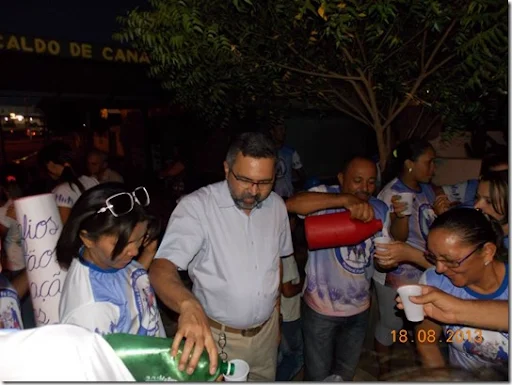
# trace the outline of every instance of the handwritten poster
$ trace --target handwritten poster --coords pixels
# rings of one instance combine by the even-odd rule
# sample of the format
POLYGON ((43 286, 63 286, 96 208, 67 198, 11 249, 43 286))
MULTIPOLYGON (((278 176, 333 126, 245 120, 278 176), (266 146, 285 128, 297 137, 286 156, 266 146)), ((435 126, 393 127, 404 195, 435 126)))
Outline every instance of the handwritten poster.
POLYGON ((59 303, 66 272, 60 268, 56 259, 55 248, 62 229, 62 225, 55 199, 54 194, 43 194, 19 199, 14 202, 18 222, 21 226, 22 242, 35 318, 37 326, 41 326, 49 324, 59 323, 58 311, 59 303))

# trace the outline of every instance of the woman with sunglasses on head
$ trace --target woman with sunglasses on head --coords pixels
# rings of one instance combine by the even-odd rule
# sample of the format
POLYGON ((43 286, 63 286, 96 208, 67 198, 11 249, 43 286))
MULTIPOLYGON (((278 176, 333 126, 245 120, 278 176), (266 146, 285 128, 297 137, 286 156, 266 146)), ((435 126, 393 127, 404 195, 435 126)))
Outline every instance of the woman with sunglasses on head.
MULTIPOLYGON (((428 250, 424 256, 436 267, 427 270, 420 279, 420 283, 437 288, 455 297, 466 300, 495 300, 508 301, 508 264, 498 261, 498 257, 502 252, 501 227, 483 213, 471 208, 457 208, 448 211, 437 218, 431 227, 428 239, 428 250)), ((446 341, 449 351, 449 366, 461 367, 467 370, 478 370, 485 367, 499 370, 508 368, 508 333, 464 326, 455 322, 441 325, 427 318, 418 326, 415 334, 419 354, 425 367, 443 367, 447 365, 441 351, 438 341, 446 341)))
POLYGON ((101 334, 124 333, 152 336, 165 336, 164 330, 153 289, 150 285, 146 268, 135 259, 139 254, 140 249, 144 247, 141 257, 147 259, 154 256, 159 228, 155 218, 148 214, 145 208, 150 202, 149 196, 145 187, 138 187, 133 192, 120 183, 105 183, 84 192, 71 211, 69 219, 63 229, 56 247, 57 259, 60 265, 68 271, 62 291, 59 308, 60 322, 78 325, 101 334))
POLYGON ((52 191, 55 197, 62 223, 65 224, 70 214, 71 209, 80 196, 83 192, 99 183, 96 179, 85 175, 78 176, 72 166, 73 153, 71 148, 68 144, 59 141, 55 141, 44 147, 38 154, 38 161, 41 166, 44 167, 51 179, 57 182, 57 186, 52 191))

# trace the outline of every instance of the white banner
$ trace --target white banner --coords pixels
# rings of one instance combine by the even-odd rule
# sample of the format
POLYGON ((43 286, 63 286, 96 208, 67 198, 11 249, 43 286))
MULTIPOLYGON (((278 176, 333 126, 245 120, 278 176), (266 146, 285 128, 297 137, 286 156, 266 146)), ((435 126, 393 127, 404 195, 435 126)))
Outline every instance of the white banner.
POLYGON ((37 326, 59 323, 58 308, 62 289, 66 273, 57 263, 55 249, 58 240, 63 227, 53 194, 42 194, 18 199, 14 201, 17 219, 21 227, 22 242, 35 318, 37 326))

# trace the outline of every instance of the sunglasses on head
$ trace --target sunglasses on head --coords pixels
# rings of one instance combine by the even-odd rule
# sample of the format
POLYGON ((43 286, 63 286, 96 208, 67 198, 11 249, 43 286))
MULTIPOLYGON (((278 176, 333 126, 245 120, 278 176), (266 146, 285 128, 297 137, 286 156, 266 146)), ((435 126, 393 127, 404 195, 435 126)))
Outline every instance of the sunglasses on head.
POLYGON ((97 214, 106 212, 108 209, 112 214, 113 216, 118 217, 128 213, 132 211, 135 203, 139 204, 140 206, 145 207, 149 205, 150 201, 149 195, 145 187, 140 186, 136 188, 132 193, 124 192, 113 195, 106 199, 106 205, 96 212, 97 214))

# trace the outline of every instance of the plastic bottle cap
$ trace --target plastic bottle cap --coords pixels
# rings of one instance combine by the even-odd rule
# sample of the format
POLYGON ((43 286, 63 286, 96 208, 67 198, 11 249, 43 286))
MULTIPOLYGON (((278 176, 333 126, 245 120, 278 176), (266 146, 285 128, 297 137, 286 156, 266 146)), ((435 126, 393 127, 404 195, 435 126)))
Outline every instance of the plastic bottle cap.
POLYGON ((233 363, 229 362, 228 363, 228 367, 227 374, 231 376, 234 374, 235 370, 235 365, 233 363))

